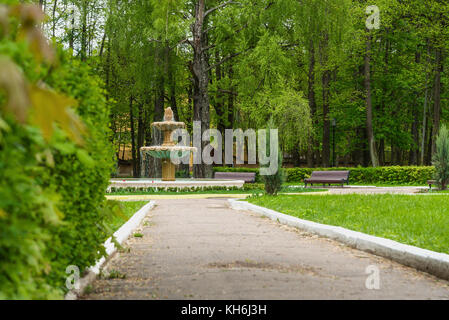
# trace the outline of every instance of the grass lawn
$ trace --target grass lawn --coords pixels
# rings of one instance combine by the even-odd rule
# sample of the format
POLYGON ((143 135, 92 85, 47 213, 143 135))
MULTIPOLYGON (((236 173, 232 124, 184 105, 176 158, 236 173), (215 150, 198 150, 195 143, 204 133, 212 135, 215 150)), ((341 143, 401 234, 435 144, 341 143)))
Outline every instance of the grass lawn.
POLYGON ((434 195, 430 196, 420 195, 415 196, 405 195, 361 195, 351 194, 349 195, 296 196, 283 195, 275 197, 265 196, 247 200, 254 204, 272 209, 299 218, 324 224, 338 226, 372 235, 390 239, 403 243, 435 251, 449 254, 449 195, 434 195))
POLYGON ((110 217, 107 222, 108 227, 115 232, 135 214, 141 208, 148 203, 148 201, 130 202, 108 201, 108 202, 111 208, 113 208, 112 213, 110 217))

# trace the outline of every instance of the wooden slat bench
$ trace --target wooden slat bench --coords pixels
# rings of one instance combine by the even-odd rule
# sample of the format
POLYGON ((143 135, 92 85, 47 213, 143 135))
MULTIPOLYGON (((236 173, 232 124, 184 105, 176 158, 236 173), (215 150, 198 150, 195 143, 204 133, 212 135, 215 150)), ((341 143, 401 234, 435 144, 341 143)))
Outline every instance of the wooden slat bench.
POLYGON ((313 171, 310 178, 304 179, 305 187, 309 184, 313 187, 313 184, 323 184, 323 186, 334 184, 339 184, 343 187, 345 183, 349 185, 349 179, 350 171, 313 171))
POLYGON ((215 175, 215 179, 226 180, 242 180, 246 182, 244 183, 255 183, 256 177, 256 173, 246 172, 216 172, 215 175))

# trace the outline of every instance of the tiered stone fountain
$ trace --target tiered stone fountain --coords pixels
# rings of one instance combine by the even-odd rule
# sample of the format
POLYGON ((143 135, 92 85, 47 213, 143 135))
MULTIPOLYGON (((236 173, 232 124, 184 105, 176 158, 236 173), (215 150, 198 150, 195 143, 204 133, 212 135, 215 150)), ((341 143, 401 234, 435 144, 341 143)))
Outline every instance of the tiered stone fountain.
POLYGON ((185 123, 174 121, 173 110, 170 108, 165 109, 164 122, 156 122, 152 124, 152 126, 162 131, 164 139, 162 146, 141 147, 141 151, 148 153, 155 158, 162 159, 162 181, 175 181, 176 166, 172 162, 170 157, 174 156, 181 158, 188 156, 192 152, 196 152, 197 149, 193 147, 183 146, 176 146, 176 143, 172 140, 171 136, 174 131, 178 129, 185 129, 185 123))
POLYGON ((236 187, 240 188, 244 186, 244 181, 238 180, 197 179, 180 179, 176 180, 175 176, 176 170, 176 166, 171 162, 172 156, 183 158, 188 156, 193 152, 197 152, 197 148, 188 146, 176 146, 176 143, 172 140, 171 136, 174 130, 185 128, 185 123, 174 121, 173 111, 170 107, 165 110, 164 121, 152 123, 152 127, 159 129, 163 132, 164 140, 162 146, 153 146, 140 148, 143 154, 149 154, 154 157, 162 160, 162 180, 158 179, 145 178, 141 179, 112 179, 110 184, 109 191, 124 188, 135 188, 136 190, 142 188, 151 188, 162 189, 175 188, 179 190, 186 188, 189 190, 194 189, 202 189, 210 187, 225 187, 229 188, 236 187))

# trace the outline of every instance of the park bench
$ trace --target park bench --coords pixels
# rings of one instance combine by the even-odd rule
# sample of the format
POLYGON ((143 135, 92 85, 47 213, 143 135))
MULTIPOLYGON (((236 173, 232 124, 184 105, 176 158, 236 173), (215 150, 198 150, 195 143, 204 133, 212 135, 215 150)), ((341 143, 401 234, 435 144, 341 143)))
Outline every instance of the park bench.
POLYGON ((304 179, 306 188, 309 183, 312 187, 315 184, 323 184, 323 186, 334 184, 339 184, 343 187, 345 183, 349 185, 349 177, 350 171, 313 171, 310 178, 304 179))
POLYGON ((256 177, 256 173, 244 172, 216 172, 215 175, 215 179, 226 180, 242 180, 246 182, 244 183, 255 183, 256 177))

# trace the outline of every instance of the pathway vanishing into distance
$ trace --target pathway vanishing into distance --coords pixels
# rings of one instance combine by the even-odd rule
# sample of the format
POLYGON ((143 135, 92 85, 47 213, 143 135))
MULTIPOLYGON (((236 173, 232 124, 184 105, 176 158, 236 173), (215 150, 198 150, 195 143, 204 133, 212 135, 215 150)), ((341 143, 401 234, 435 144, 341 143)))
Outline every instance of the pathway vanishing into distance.
POLYGON ((130 249, 114 255, 107 265, 104 274, 112 271, 125 279, 101 277, 94 282, 90 293, 82 299, 283 299, 449 299, 449 283, 385 259, 349 248, 334 241, 318 237, 277 223, 248 212, 236 211, 229 208, 226 198, 207 199, 157 200, 157 205, 145 219, 138 232, 143 234, 142 238, 131 238, 124 245, 130 249), (380 290, 368 290, 365 285, 368 275, 365 270, 372 264, 380 269, 380 290))

